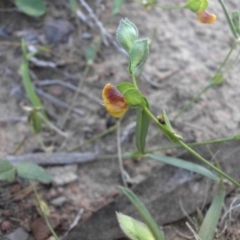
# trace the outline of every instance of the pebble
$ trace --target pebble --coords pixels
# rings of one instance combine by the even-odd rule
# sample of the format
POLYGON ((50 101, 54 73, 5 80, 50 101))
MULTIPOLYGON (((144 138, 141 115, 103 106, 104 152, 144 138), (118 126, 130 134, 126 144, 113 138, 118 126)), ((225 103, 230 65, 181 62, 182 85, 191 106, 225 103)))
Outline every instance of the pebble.
POLYGON ((51 204, 57 207, 61 207, 66 201, 68 199, 64 196, 59 196, 61 197, 58 197, 52 200, 50 203, 51 204))
POLYGON ((13 232, 7 235, 6 234, 6 239, 11 240, 27 240, 29 236, 29 234, 21 227, 18 228, 13 232))

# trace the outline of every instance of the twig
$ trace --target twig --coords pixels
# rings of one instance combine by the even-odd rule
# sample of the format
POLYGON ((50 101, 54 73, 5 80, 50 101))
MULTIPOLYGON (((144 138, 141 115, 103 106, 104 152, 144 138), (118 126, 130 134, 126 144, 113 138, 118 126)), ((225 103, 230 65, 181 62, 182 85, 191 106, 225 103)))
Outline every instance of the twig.
POLYGON ((119 47, 118 43, 114 40, 110 33, 105 29, 102 23, 97 17, 94 13, 92 9, 87 3, 85 0, 79 0, 82 6, 86 9, 90 16, 94 21, 95 23, 98 27, 101 33, 103 40, 104 44, 107 46, 109 46, 109 44, 108 40, 115 46, 118 51, 126 55, 126 53, 123 49, 119 47))
MULTIPOLYGON (((45 80, 37 81, 36 85, 41 86, 43 86, 56 85, 54 84, 59 85, 65 87, 71 90, 76 92, 77 91, 77 87, 70 83, 62 81, 63 80, 58 80, 52 79, 54 80, 48 79, 45 80)), ((99 103, 103 101, 101 99, 94 96, 92 96, 88 93, 85 92, 81 90, 79 90, 79 93, 93 101, 99 104, 99 103)))
POLYGON ((96 160, 97 156, 97 154, 92 152, 84 152, 82 153, 33 153, 15 156, 9 155, 11 156, 7 156, 7 160, 11 162, 12 164, 16 165, 23 162, 34 163, 41 165, 65 165, 79 163, 83 163, 90 162, 96 160))
MULTIPOLYGON (((35 91, 41 96, 58 106, 63 108, 68 109, 69 107, 70 106, 66 103, 56 98, 49 94, 38 88, 35 88, 35 91)), ((74 108, 71 110, 78 115, 80 116, 84 116, 84 112, 81 110, 74 108)))
POLYGON ((75 218, 69 227, 69 228, 66 232, 61 239, 67 236, 72 229, 76 226, 81 218, 83 213, 84 213, 84 209, 82 207, 78 212, 75 218))

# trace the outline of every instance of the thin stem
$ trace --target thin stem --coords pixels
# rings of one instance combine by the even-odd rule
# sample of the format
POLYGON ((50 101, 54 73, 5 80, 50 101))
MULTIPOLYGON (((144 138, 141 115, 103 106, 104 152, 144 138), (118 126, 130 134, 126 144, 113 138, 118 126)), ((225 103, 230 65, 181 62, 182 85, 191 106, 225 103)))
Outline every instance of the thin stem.
POLYGON ((240 48, 239 50, 236 57, 227 67, 224 71, 224 74, 231 70, 231 68, 235 65, 239 58, 240 54, 240 48))
POLYGON ((202 162, 218 173, 223 177, 227 179, 235 185, 240 188, 240 184, 228 175, 215 166, 209 162, 204 158, 196 152, 186 144, 180 140, 177 142, 184 148, 188 151, 194 156, 197 158, 202 162))
POLYGON ((67 152, 71 152, 79 149, 99 139, 114 131, 118 128, 118 123, 117 123, 105 131, 102 132, 98 134, 90 139, 79 145, 69 149, 68 151, 67 149, 67 152))
POLYGON ((216 74, 215 75, 220 73, 221 72, 223 68, 226 64, 230 57, 233 51, 237 45, 237 41, 234 41, 234 42, 229 51, 224 60, 221 64, 217 71, 216 70, 216 74))
MULTIPOLYGON (((215 84, 211 82, 211 79, 208 84, 192 99, 189 103, 182 108, 174 118, 175 121, 179 116, 180 116, 191 106, 200 98, 202 94, 206 92, 208 89, 214 85, 215 84)), ((237 41, 234 41, 234 42, 230 49, 228 53, 221 64, 220 65, 214 76, 215 76, 221 72, 224 66, 225 66, 237 44, 237 41)))
POLYGON ((77 89, 77 90, 74 95, 70 106, 67 111, 65 115, 64 115, 62 120, 60 124, 60 129, 64 129, 63 128, 66 122, 67 121, 71 111, 72 111, 74 105, 77 99, 82 87, 84 82, 85 82, 86 77, 89 71, 91 66, 89 64, 85 67, 82 79, 79 83, 77 89))
POLYGON ((221 5, 226 18, 232 33, 235 39, 238 39, 238 35, 236 31, 232 21, 230 17, 227 9, 223 0, 219 0, 220 5, 221 5))
POLYGON ((132 80, 133 84, 138 91, 138 87, 135 75, 132 75, 132 80))
POLYGON ((155 6, 160 8, 164 10, 178 10, 183 9, 187 6, 186 5, 178 6, 166 6, 158 4, 156 5, 155 6))
POLYGON ((121 121, 119 121, 121 120, 117 121, 117 142, 118 158, 119 167, 120 171, 122 180, 124 186, 127 187, 127 184, 125 176, 125 171, 123 165, 122 154, 121 147, 120 132, 120 125, 121 121))
POLYGON ((206 92, 212 85, 213 84, 208 83, 194 98, 193 97, 191 101, 189 101, 189 103, 182 108, 174 118, 175 121, 178 117, 179 117, 191 106, 200 98, 202 94, 206 92))
MULTIPOLYGON (((236 140, 234 135, 230 137, 218 139, 216 139, 200 142, 188 143, 187 145, 190 147, 200 146, 204 145, 213 144, 223 143, 224 142, 236 140)), ((167 146, 163 147, 155 148, 148 150, 147 153, 152 153, 152 152, 164 150, 176 148, 182 148, 182 146, 180 145, 170 145, 172 146, 167 146)))
MULTIPOLYGON (((210 163, 204 158, 196 152, 186 144, 180 140, 176 140, 178 141, 176 142, 188 151, 202 162, 214 170, 218 173, 223 177, 227 179, 234 184, 240 188, 240 184, 225 173, 223 172, 219 169, 210 163)), ((163 129, 163 126, 159 123, 157 118, 150 112, 148 108, 143 108, 143 109, 149 116, 157 125, 160 129, 163 129)))
MULTIPOLYGON (((53 236, 54 236, 55 240, 60 240, 59 238, 52 227, 46 215, 41 209, 42 208, 38 207, 39 210, 44 218, 45 221, 49 229, 53 236)), ((39 206, 40 206, 40 202, 41 200, 37 191, 34 184, 30 181, 31 186, 34 192, 34 193, 36 200, 36 201, 38 205, 39 206)))

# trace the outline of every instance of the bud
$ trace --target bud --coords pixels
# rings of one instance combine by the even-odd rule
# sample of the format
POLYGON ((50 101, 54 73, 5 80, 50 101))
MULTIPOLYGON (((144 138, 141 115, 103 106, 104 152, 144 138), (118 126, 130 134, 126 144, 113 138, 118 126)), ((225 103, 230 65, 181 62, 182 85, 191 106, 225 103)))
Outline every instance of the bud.
POLYGON ((126 101, 123 95, 115 88, 110 84, 108 84, 110 83, 106 84, 102 91, 102 97, 104 101, 104 105, 106 109, 110 115, 116 118, 119 118, 125 114, 128 109, 128 106, 126 101))
POLYGON ((116 213, 119 224, 122 230, 126 235, 128 237, 132 240, 155 240, 155 239, 152 234, 148 227, 143 223, 138 221, 133 218, 128 216, 121 213, 116 213))
POLYGON ((127 19, 122 19, 124 20, 121 20, 116 34, 117 40, 124 50, 128 52, 129 53, 134 43, 138 37, 138 30, 136 26, 131 22, 127 19))
POLYGON ((129 71, 131 75, 136 75, 137 71, 141 68, 147 59, 148 58, 149 50, 148 43, 148 39, 139 39, 141 40, 137 40, 133 45, 129 55, 130 57, 129 71))
POLYGON ((196 13, 204 11, 207 7, 208 5, 208 1, 206 0, 188 0, 188 1, 185 6, 185 8, 187 8, 196 13))
POLYGON ((213 24, 216 20, 217 17, 215 17, 217 16, 206 11, 201 11, 203 12, 198 12, 197 15, 198 19, 201 23, 208 24, 213 24))

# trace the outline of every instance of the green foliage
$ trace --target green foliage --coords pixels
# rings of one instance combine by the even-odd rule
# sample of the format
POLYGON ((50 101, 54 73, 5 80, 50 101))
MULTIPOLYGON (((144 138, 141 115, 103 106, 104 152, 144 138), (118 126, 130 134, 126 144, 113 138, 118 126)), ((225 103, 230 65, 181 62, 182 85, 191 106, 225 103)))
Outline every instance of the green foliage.
POLYGON ((119 13, 122 6, 124 2, 124 0, 113 0, 112 7, 112 15, 115 15, 119 13))
POLYGON ((238 34, 240 35, 240 20, 239 11, 233 11, 232 14, 232 21, 235 29, 238 34))
POLYGON ((4 161, 0 161, 0 181, 5 181, 12 182, 15 178, 16 173, 17 173, 19 177, 27 179, 36 180, 37 180, 43 183, 49 183, 53 180, 50 174, 46 172, 43 168, 33 163, 21 163, 16 166, 14 166, 7 160, 2 160, 4 161))
POLYGON ((6 160, 2 160, 4 161, 0 161, 0 181, 5 181, 12 182, 14 180, 15 176, 15 169, 13 165, 8 161, 6 160))
POLYGON ((73 12, 76 12, 78 9, 78 5, 76 0, 69 0, 69 4, 70 8, 73 12))
POLYGON ((160 156, 153 154, 147 154, 146 156, 150 157, 150 158, 158 161, 163 162, 167 164, 172 165, 176 167, 185 169, 202 175, 214 180, 219 180, 219 178, 206 168, 197 164, 190 162, 177 158, 170 157, 164 156, 160 156))
POLYGON ((46 183, 50 183, 52 180, 52 178, 50 174, 46 172, 43 168, 35 164, 31 163, 20 163, 20 164, 16 166, 16 170, 20 178, 21 177, 27 179, 34 180, 38 180, 39 182, 46 183))
POLYGON ((214 238, 215 230, 217 226, 221 213, 222 208, 224 203, 225 193, 226 192, 222 191, 217 195, 215 196, 209 209, 205 217, 198 233, 198 236, 203 240, 213 240, 214 238))
MULTIPOLYGON (((139 152, 143 154, 144 152, 146 140, 147 135, 148 131, 149 124, 150 122, 150 118, 146 112, 140 107, 138 107, 136 111, 137 111, 136 131, 135 133, 136 141, 136 145, 139 152)), ((149 110, 149 105, 147 100, 148 99, 144 98, 146 106, 149 110)))
POLYGON ((123 93, 125 99, 128 104, 129 105, 133 107, 138 106, 144 106, 145 102, 143 97, 139 90, 138 90, 135 88, 131 88, 127 90, 123 93))
MULTIPOLYGON (((140 215, 144 222, 147 226, 154 237, 155 240, 165 240, 165 238, 163 234, 156 223, 153 219, 149 212, 146 208, 145 206, 131 190, 127 188, 121 187, 120 188, 121 190, 126 196, 134 206, 140 215)), ((146 240, 148 240, 147 238, 146 240)))
POLYGON ((125 91, 126 92, 128 89, 135 88, 135 87, 132 83, 126 82, 124 82, 118 85, 117 86, 118 91, 120 91, 123 95, 125 91))
POLYGON ((208 1, 206 0, 188 0, 188 1, 185 6, 185 8, 187 8, 196 13, 204 11, 207 7, 208 5, 208 1))
POLYGON ((129 53, 135 41, 137 40, 138 36, 138 30, 136 26, 131 22, 127 19, 122 19, 120 22, 116 35, 117 39, 118 42, 125 51, 129 53))
POLYGON ((34 87, 31 81, 29 71, 29 64, 28 62, 29 58, 33 55, 28 55, 27 53, 26 44, 24 40, 22 40, 22 45, 23 61, 21 64, 20 68, 20 72, 22 76, 24 88, 26 92, 28 98, 35 109, 40 109, 39 112, 46 118, 47 118, 45 112, 43 111, 43 107, 41 102, 39 98, 34 89, 34 87))
POLYGON ((130 51, 129 56, 130 60, 129 65, 129 70, 130 74, 135 76, 139 70, 143 65, 147 59, 149 54, 149 52, 148 39, 141 39, 136 41, 135 41, 130 51))
POLYGON ((41 131, 42 127, 42 122, 37 113, 37 110, 33 109, 35 110, 31 110, 29 116, 29 122, 32 126, 35 133, 39 133, 41 131))
POLYGON ((94 47, 90 47, 86 49, 85 53, 85 57, 88 65, 92 65, 93 64, 96 57, 96 49, 94 47))
POLYGON ((121 213, 116 213, 119 224, 122 230, 126 235, 128 237, 132 240, 155 240, 153 236, 148 227, 144 224, 136 220, 135 219, 121 213))
POLYGON ((46 5, 44 1, 45 0, 15 0, 15 5, 24 13, 30 16, 37 17, 39 17, 45 14, 46 10, 46 5))

